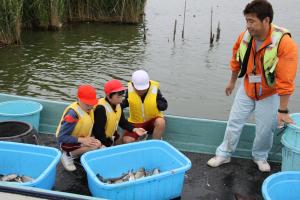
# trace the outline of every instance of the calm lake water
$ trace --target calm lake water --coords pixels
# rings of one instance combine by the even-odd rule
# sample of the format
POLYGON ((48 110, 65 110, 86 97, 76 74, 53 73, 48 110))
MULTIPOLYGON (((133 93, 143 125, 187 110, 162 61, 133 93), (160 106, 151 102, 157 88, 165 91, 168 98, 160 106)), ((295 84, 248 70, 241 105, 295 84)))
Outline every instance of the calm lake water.
MULTIPOLYGON (((196 0, 187 0, 187 5, 185 29, 185 39, 180 38, 183 24, 184 0, 148 0, 145 10, 146 42, 143 41, 144 33, 142 24, 136 25, 96 24, 88 23, 68 25, 60 32, 22 32, 22 45, 0 49, 0 84, 1 92, 6 93, 38 97, 44 99, 70 101, 76 98, 76 91, 79 84, 92 84, 97 88, 99 97, 103 95, 103 86, 106 81, 112 78, 120 79, 125 85, 129 80, 133 71, 141 68, 147 70, 153 80, 160 81, 162 92, 169 102, 168 114, 226 120, 231 107, 234 95, 227 97, 223 92, 231 73, 228 65, 231 55, 231 48, 238 35, 245 27, 242 11, 248 1, 234 0, 216 0, 212 1, 196 0), (212 47, 209 46, 210 17, 211 6, 213 9, 213 31, 216 32, 217 24, 220 20, 221 28, 221 40, 212 47), (177 30, 175 42, 173 42, 174 19, 177 19, 177 30)), ((272 0, 275 13, 274 23, 289 29, 297 43, 300 44, 300 14, 297 0, 288 0, 284 1, 272 0)), ((289 108, 293 112, 300 112, 300 82, 298 74, 296 82, 296 91, 291 100, 289 108)))

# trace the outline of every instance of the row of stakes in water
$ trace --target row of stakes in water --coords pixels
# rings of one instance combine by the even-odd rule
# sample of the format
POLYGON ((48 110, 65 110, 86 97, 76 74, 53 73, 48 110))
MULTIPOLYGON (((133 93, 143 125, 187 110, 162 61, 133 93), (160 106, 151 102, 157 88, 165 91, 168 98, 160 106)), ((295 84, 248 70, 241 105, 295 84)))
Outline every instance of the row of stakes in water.
POLYGON ((111 184, 124 183, 122 182, 130 181, 138 179, 149 176, 159 174, 160 172, 160 170, 159 169, 155 169, 148 171, 145 170, 145 168, 140 168, 138 171, 134 172, 133 173, 133 170, 128 171, 130 172, 124 173, 119 177, 115 178, 108 178, 106 179, 104 178, 99 174, 96 175, 99 180, 104 183, 111 184))

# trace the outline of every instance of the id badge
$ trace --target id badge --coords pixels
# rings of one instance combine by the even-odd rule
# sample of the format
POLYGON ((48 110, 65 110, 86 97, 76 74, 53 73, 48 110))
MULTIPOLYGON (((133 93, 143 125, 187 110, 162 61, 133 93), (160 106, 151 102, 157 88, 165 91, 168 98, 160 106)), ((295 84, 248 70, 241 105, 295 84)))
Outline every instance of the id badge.
POLYGON ((252 83, 261 83, 261 75, 250 75, 249 78, 249 82, 252 83))

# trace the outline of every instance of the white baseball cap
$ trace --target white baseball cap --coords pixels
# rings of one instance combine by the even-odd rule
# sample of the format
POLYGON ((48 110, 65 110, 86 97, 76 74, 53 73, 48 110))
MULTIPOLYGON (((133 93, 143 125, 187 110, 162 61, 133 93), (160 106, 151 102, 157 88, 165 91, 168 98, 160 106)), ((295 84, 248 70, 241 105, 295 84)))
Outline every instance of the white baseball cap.
POLYGON ((140 90, 144 90, 149 88, 149 80, 150 82, 149 76, 147 72, 143 70, 139 70, 135 71, 132 75, 132 82, 134 86, 135 89, 140 90))

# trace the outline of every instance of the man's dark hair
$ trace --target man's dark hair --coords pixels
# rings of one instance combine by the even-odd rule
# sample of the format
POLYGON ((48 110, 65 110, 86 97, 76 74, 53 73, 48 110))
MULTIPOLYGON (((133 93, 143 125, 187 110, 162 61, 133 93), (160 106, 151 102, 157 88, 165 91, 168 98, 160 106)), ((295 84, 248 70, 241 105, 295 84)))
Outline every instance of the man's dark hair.
POLYGON ((243 15, 250 14, 256 14, 257 17, 262 21, 267 17, 271 18, 270 19, 270 23, 272 23, 273 17, 273 9, 271 4, 266 0, 253 0, 252 2, 248 3, 243 12, 245 14, 243 15))

